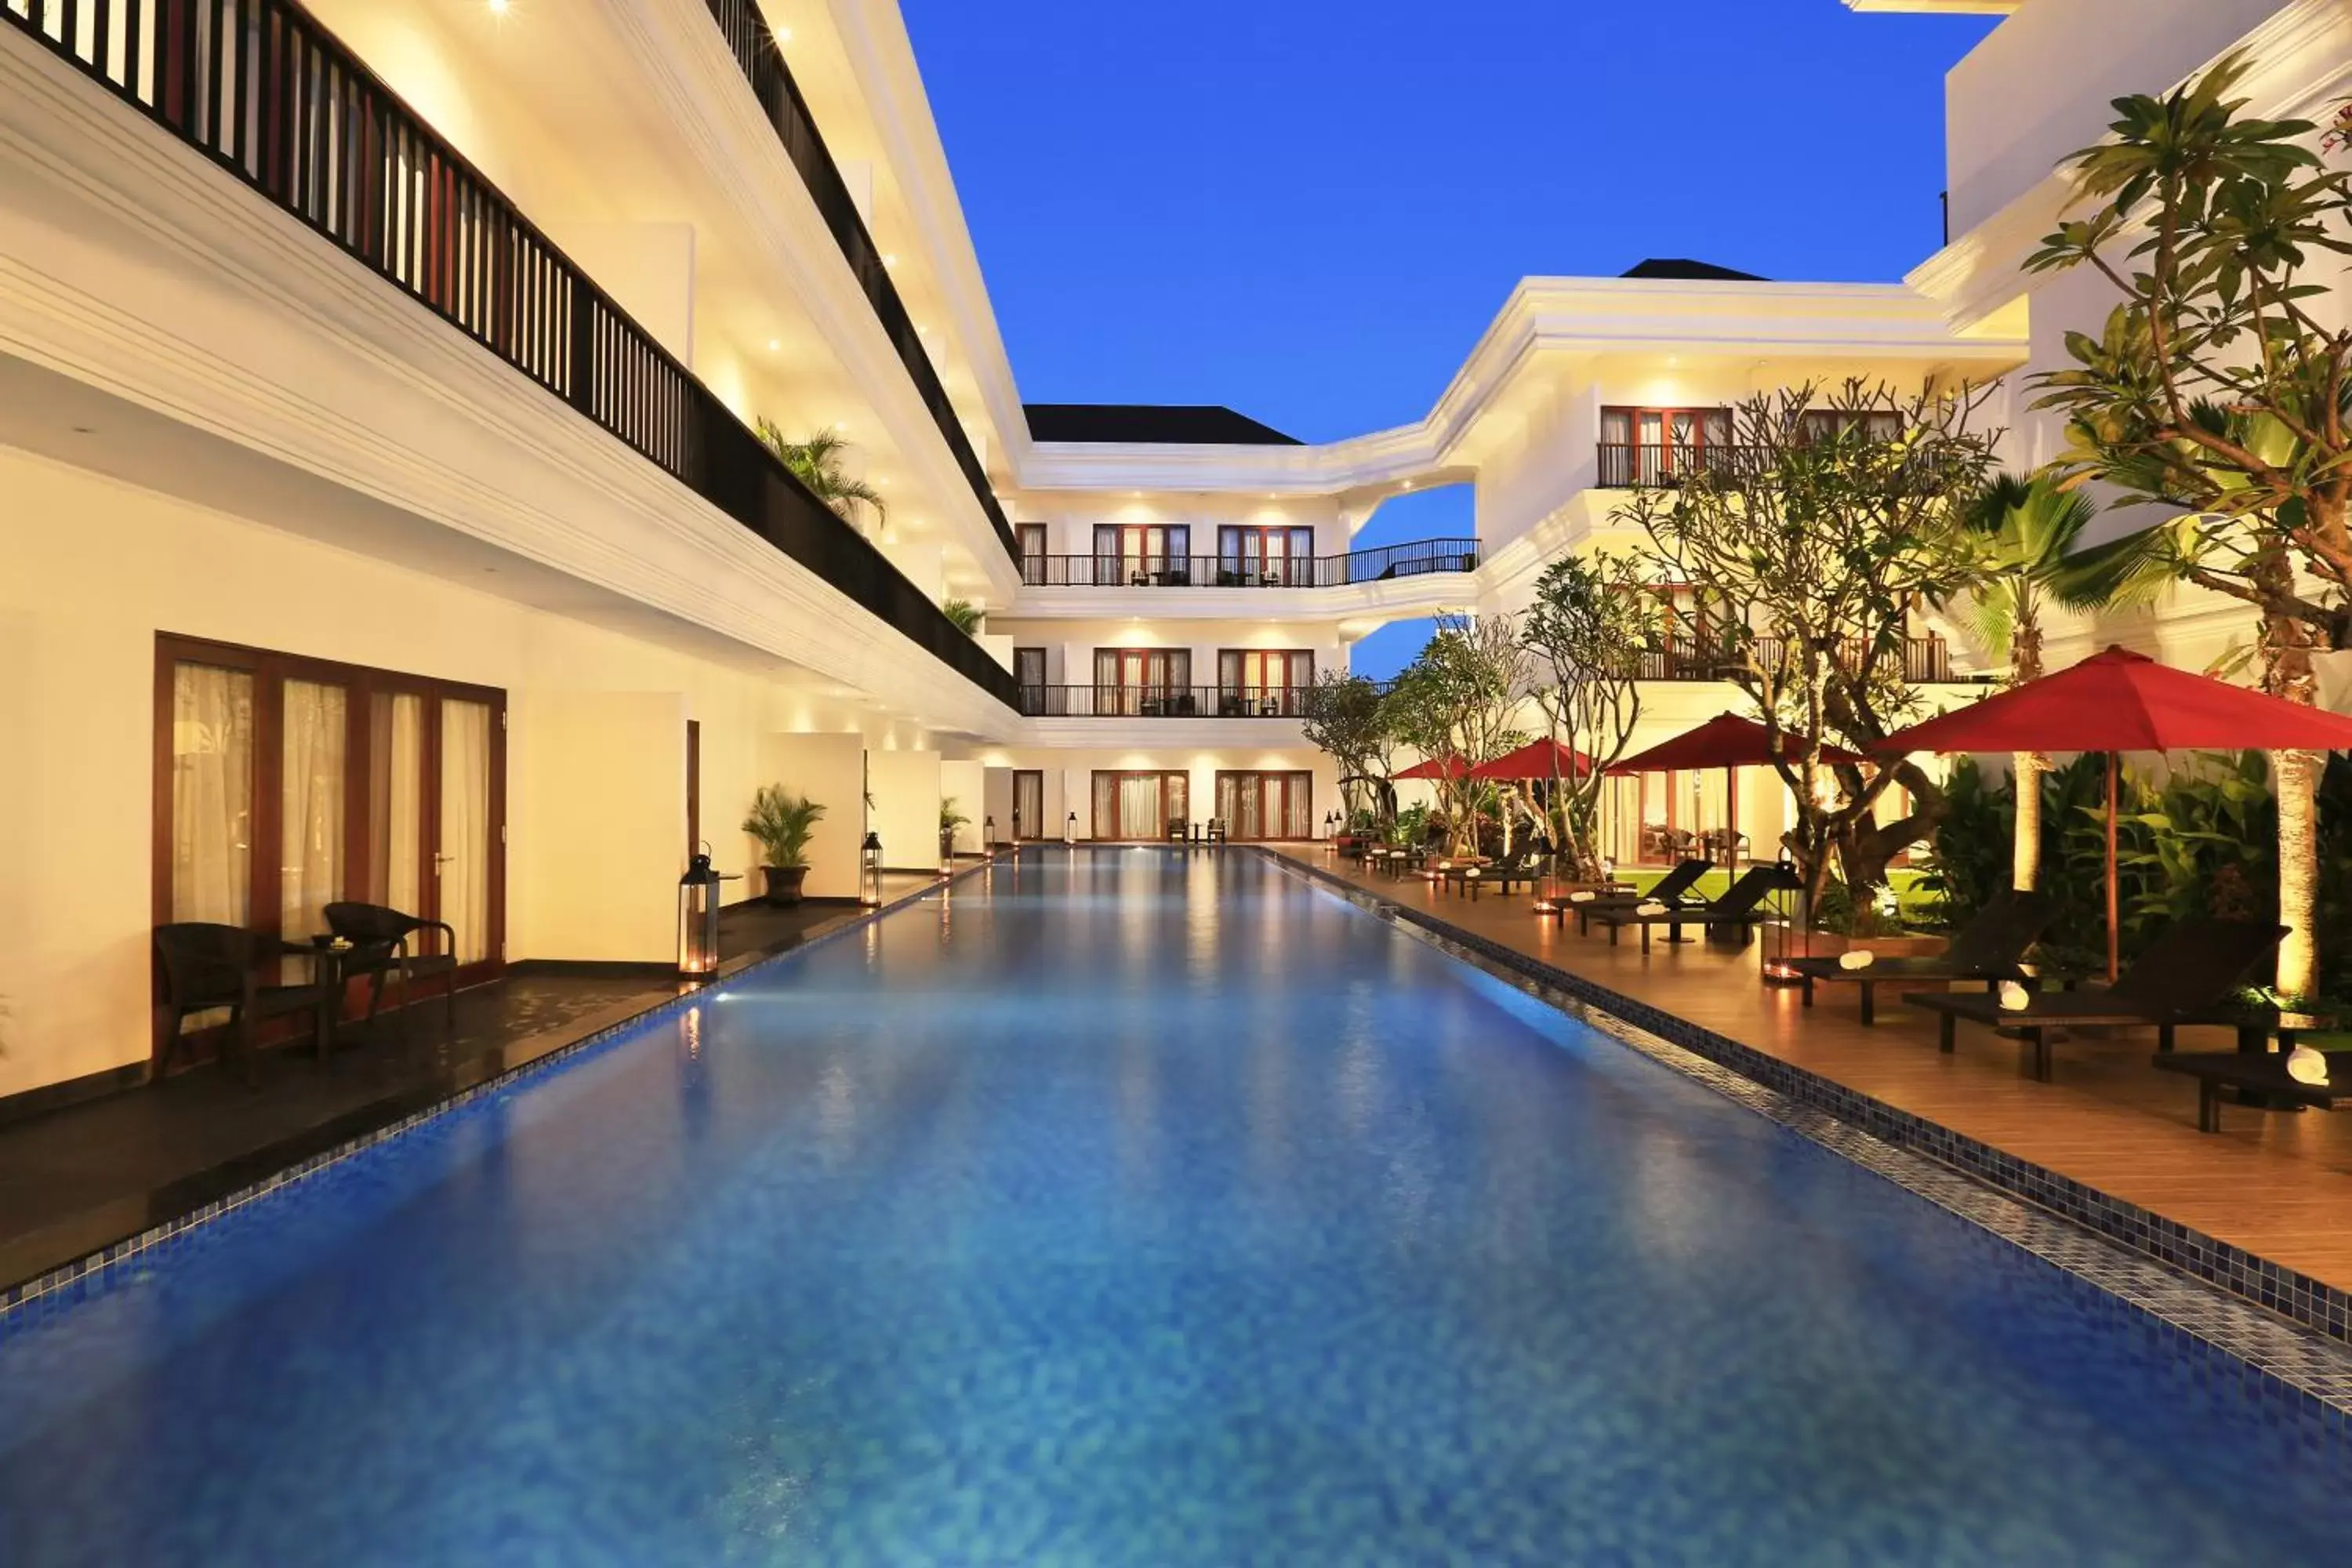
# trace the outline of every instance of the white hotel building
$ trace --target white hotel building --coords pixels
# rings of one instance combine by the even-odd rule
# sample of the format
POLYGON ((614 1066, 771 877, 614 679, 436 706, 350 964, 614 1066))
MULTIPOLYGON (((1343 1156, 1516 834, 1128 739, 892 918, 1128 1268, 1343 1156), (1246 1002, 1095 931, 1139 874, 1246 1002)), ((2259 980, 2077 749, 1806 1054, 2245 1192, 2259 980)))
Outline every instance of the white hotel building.
MULTIPOLYGON (((1949 77, 1949 244, 1899 283, 1767 282, 1670 262, 1617 279, 1526 279, 1413 425, 1307 446, 1225 410, 1024 407, 896 5, 879 0, 0 0, 0 715, 12 745, 0 801, 0 1098, 133 1071, 156 1051, 150 931, 162 921, 206 918, 299 936, 331 897, 368 897, 452 921, 469 975, 527 959, 660 963, 674 952, 677 876, 698 838, 731 871, 756 860, 736 825, 758 785, 777 781, 826 804, 807 890, 848 896, 869 827, 897 866, 929 863, 943 796, 1008 837, 1155 837, 1166 817, 1225 818, 1235 838, 1308 836, 1339 803, 1330 765, 1301 740, 1295 693, 1380 626, 1439 611, 1517 608, 1548 561, 1603 540, 1625 484, 1733 399, 1807 378, 1985 379, 2055 362, 2060 332, 2105 313, 2089 279, 2027 280, 2018 263, 2055 212, 2054 160, 2098 133, 2111 95, 2164 88, 2248 37, 2265 112, 2322 108, 2352 72, 2352 8, 2339 0, 1850 0, 1856 9, 2013 12, 1949 77), (809 497, 752 437, 762 417, 792 435, 835 428, 887 512, 853 526, 809 497), (1359 552, 1357 534, 1391 497, 1451 483, 1475 486, 1475 536, 1359 552), (940 614, 952 596, 986 607, 977 638, 940 614)), ((1645 742, 1732 705, 1732 691, 1661 651, 1645 742)), ((2188 605, 2120 633, 2188 661, 2237 629, 2228 616, 2188 605)), ((1719 782, 1660 781, 1622 819, 1720 813, 1719 782)), ((1917 673, 1965 677, 1971 650, 1923 623, 1917 673)), ((1740 825, 1769 843, 1778 788, 1757 780, 1740 825)), ((2050 433, 2010 405, 2018 463, 2047 455, 2050 433)))

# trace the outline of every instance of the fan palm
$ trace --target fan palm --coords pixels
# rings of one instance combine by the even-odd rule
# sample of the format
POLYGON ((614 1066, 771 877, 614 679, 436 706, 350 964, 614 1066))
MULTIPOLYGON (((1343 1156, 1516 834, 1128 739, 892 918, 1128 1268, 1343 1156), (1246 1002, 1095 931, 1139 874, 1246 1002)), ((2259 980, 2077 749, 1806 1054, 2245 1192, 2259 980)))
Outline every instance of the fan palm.
MULTIPOLYGON (((2008 663, 2007 685, 2021 686, 2042 676, 2043 616, 2052 605, 2075 611, 2125 607, 2150 601, 2173 576, 2155 532, 2140 533, 2085 550, 2078 548, 2083 533, 2100 513, 2096 503, 2082 490, 2063 489, 2048 478, 1999 475, 1962 513, 1961 521, 1978 562, 1967 599, 1955 611, 1993 658, 2008 663)), ((2040 753, 2020 752, 2013 757, 2016 822, 2013 885, 2030 890, 2038 879, 2041 840, 2040 774, 2051 765, 2040 753)))
POLYGON ((843 519, 856 522, 855 503, 870 504, 878 518, 887 514, 886 502, 876 489, 842 472, 839 461, 847 445, 835 430, 820 430, 801 442, 790 441, 774 423, 763 417, 756 422, 757 436, 809 490, 843 519))

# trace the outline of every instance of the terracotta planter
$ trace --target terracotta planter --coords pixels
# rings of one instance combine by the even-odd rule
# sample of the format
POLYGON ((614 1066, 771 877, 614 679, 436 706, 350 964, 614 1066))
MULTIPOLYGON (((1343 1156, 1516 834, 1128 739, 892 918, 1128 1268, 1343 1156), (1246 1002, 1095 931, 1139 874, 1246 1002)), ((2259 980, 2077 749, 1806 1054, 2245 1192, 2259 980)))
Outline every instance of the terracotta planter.
POLYGON ((766 901, 772 906, 789 907, 803 900, 803 882, 807 871, 806 866, 787 868, 763 867, 766 901))

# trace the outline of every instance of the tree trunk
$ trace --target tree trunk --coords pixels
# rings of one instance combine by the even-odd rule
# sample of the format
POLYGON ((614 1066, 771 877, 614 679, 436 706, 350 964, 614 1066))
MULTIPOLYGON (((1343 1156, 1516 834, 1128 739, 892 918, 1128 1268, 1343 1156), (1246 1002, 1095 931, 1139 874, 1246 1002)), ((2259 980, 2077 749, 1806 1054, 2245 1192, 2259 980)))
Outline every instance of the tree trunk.
POLYGON ((2284 998, 2310 998, 2320 990, 2316 945, 2317 887, 2316 758, 2309 752, 2284 752, 2273 754, 2273 777, 2277 801, 2279 841, 2279 923, 2289 929, 2278 952, 2276 989, 2284 998))
POLYGON ((2015 804, 2012 886, 2018 891, 2032 891, 2037 887, 2042 850, 2042 805, 2040 781, 2047 762, 2035 752, 2017 752, 2012 757, 2012 791, 2015 804))

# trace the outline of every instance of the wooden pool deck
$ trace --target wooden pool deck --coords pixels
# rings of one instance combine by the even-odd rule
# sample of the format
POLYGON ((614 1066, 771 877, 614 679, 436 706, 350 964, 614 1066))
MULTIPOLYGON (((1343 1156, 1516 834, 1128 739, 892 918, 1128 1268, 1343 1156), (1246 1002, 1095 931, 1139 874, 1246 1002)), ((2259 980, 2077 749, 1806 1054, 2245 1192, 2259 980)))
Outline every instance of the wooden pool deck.
MULTIPOLYGON (((2220 1134, 2199 1132, 2195 1082, 2152 1068, 2153 1030, 2058 1044, 2052 1083, 2032 1079, 2024 1045, 1963 1024, 1955 1055, 1938 1053, 1935 1016, 1882 993, 1874 1026, 1861 1025, 1853 986, 1823 986, 1808 1010, 1798 989, 1762 984, 1757 948, 1658 942, 1646 955, 1632 931, 1613 948, 1602 930, 1580 937, 1573 921, 1537 917, 1528 895, 1447 896, 1419 877, 1370 876, 1315 847, 1285 846, 1286 855, 1463 931, 1509 948, 2342 1290, 2352 1290, 2352 1120, 2314 1110, 2294 1115, 2225 1105, 2220 1134)), ((2183 1028, 2179 1050, 2231 1050, 2228 1031, 2183 1028)))

